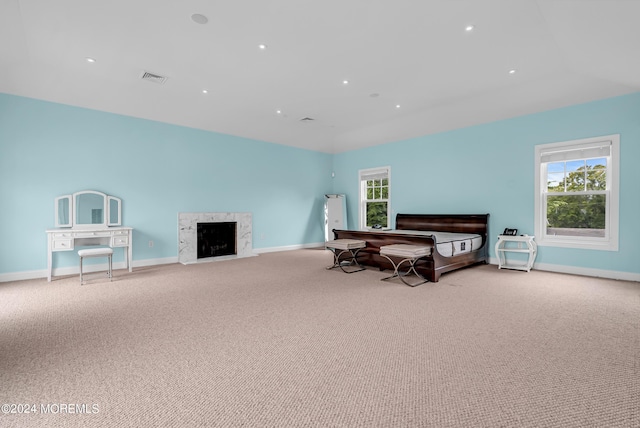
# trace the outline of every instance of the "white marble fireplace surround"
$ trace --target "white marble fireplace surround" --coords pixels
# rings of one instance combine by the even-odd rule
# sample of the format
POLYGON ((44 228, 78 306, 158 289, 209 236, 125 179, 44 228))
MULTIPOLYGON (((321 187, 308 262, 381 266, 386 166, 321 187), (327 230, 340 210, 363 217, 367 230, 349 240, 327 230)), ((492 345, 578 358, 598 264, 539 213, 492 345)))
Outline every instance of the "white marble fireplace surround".
POLYGON ((247 257, 256 256, 252 248, 252 213, 215 212, 209 213, 178 213, 178 235, 179 248, 178 259, 180 263, 185 264, 226 260, 247 257), (200 259, 197 258, 197 223, 214 223, 216 222, 236 222, 236 246, 237 254, 217 257, 211 257, 200 259))

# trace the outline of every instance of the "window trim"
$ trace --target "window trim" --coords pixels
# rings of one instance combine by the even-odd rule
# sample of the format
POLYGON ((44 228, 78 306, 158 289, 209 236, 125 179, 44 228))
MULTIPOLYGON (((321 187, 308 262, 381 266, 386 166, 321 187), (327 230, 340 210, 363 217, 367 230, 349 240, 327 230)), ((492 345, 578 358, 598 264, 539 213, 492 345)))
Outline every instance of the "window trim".
POLYGON ((619 245, 619 193, 620 183, 619 179, 620 159, 620 134, 614 134, 605 136, 545 144, 535 146, 535 231, 536 241, 539 246, 546 246, 613 251, 618 251, 619 245), (554 236, 546 235, 546 227, 544 223, 546 218, 545 192, 547 178, 544 172, 546 162, 542 161, 543 155, 552 151, 569 150, 575 150, 592 147, 600 142, 610 142, 610 148, 609 161, 607 167, 607 187, 606 228, 605 237, 601 238, 597 237, 554 236))
POLYGON ((382 174, 386 174, 388 182, 388 191, 386 200, 387 204, 387 224, 382 226, 385 228, 390 228, 392 215, 391 206, 391 169, 390 166, 362 169, 358 171, 358 177, 359 197, 358 201, 359 207, 359 229, 371 229, 366 226, 366 201, 365 197, 366 193, 365 186, 363 176, 382 174))

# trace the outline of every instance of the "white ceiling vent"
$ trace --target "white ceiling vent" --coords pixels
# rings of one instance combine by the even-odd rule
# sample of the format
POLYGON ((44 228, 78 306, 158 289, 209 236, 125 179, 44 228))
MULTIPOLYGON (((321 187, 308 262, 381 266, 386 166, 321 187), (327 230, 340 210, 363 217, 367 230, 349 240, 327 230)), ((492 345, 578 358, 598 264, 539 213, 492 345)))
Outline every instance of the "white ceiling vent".
POLYGON ((159 84, 164 84, 167 79, 167 77, 163 76, 153 73, 147 72, 149 71, 144 71, 142 75, 141 74, 141 79, 159 84))

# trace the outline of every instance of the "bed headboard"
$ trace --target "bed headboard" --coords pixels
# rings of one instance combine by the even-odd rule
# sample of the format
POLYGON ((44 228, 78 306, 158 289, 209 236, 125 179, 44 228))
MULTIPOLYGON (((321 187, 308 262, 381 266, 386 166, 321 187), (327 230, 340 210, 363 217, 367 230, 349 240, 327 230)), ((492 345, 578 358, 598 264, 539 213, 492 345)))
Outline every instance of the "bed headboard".
POLYGON ((454 214, 450 215, 442 214, 396 214, 396 229, 405 230, 416 230, 467 233, 471 233, 483 235, 486 239, 488 232, 488 222, 489 214, 454 214))

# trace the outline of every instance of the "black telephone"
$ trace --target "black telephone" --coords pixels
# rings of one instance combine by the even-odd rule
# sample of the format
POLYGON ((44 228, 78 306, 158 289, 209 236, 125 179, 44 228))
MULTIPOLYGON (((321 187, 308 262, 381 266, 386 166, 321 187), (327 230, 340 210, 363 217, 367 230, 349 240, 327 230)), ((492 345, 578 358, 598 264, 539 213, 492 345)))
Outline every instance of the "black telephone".
POLYGON ((505 228, 503 234, 501 235, 512 236, 516 236, 518 232, 518 230, 517 229, 505 228))

